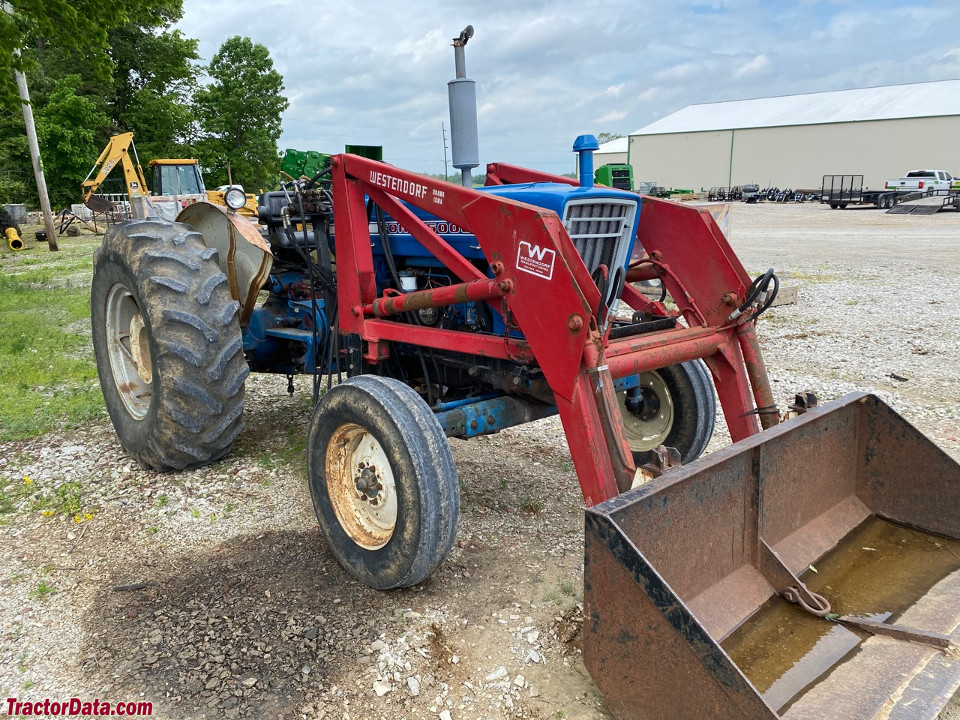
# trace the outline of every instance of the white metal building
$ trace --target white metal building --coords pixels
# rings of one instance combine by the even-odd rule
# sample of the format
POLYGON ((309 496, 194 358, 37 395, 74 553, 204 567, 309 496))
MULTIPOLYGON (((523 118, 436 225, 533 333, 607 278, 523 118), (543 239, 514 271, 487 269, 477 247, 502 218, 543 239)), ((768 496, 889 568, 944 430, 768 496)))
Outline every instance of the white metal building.
POLYGON ((825 174, 863 174, 865 188, 882 188, 884 181, 917 169, 940 169, 960 175, 960 79, 921 83, 692 105, 636 131, 629 138, 629 158, 635 182, 654 181, 666 187, 695 189, 748 184, 798 188, 819 188, 825 174))
POLYGON ((601 144, 598 149, 594 154, 594 164, 595 168, 608 164, 626 164, 628 160, 628 138, 623 137, 601 144))

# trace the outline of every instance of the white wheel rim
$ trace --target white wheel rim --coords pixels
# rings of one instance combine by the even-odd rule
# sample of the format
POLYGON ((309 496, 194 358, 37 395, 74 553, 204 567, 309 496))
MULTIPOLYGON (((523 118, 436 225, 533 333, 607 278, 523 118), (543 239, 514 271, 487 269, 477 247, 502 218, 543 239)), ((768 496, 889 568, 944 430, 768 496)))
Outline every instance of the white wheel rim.
POLYGON ((139 306, 131 292, 121 284, 116 284, 110 290, 107 297, 105 314, 106 346, 115 388, 126 410, 137 420, 143 419, 148 413, 152 397, 153 370, 148 335, 139 306))
POLYGON ((376 438, 361 426, 347 422, 334 432, 328 444, 325 461, 327 490, 334 512, 342 528, 356 544, 368 550, 376 550, 386 546, 393 534, 397 523, 398 509, 396 484, 391 466, 384 450, 376 438))
POLYGON ((644 407, 638 415, 629 410, 626 403, 628 395, 626 391, 618 394, 618 398, 630 449, 635 452, 643 452, 652 450, 665 442, 672 429, 674 420, 674 408, 672 396, 662 376, 656 372, 648 372, 639 374, 639 387, 644 399, 644 407))

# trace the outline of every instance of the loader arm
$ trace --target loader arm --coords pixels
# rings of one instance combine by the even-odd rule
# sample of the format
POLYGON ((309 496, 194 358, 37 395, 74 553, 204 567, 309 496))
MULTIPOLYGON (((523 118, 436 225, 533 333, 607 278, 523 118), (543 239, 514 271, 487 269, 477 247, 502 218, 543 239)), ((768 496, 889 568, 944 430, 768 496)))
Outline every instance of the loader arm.
MULTIPOLYGON (((554 394, 587 507, 629 489, 635 471, 614 389, 614 379, 703 357, 709 361, 734 440, 760 432, 750 380, 757 380, 754 395, 764 398, 765 373, 752 337, 753 320, 728 318, 743 297, 750 281, 710 216, 693 210, 682 230, 687 241, 675 251, 665 242, 662 264, 672 279, 667 287, 687 299, 680 305, 689 325, 613 340, 598 325, 602 296, 556 213, 484 192, 439 181, 347 153, 332 158, 333 196, 338 215, 336 243, 339 281, 339 324, 341 332, 360 336, 364 361, 377 364, 389 357, 391 341, 539 365, 554 394), (445 261, 462 283, 445 289, 445 301, 423 291, 406 294, 401 302, 378 298, 365 197, 370 197, 436 257, 445 261), (453 303, 457 296, 498 302, 523 335, 523 339, 415 326, 393 321, 389 316, 416 302, 453 303), (473 233, 489 264, 493 284, 483 287, 475 266, 458 259, 449 244, 421 220, 402 209, 401 200, 473 233), (697 273, 705 265, 719 269, 716 278, 702 284, 687 279, 687 273, 697 273), (524 253, 549 263, 550 273, 532 273, 525 269, 524 253), (724 315, 724 298, 735 303, 724 315)), ((627 293, 623 299, 634 306, 647 307, 637 293, 627 293)), ((511 181, 521 175, 521 169, 513 169, 511 181)))
MULTIPOLYGON (((737 442, 775 424, 778 418, 772 391, 752 322, 730 321, 731 314, 744 302, 750 278, 715 221, 707 210, 649 196, 642 196, 641 221, 638 225, 637 240, 646 259, 632 264, 627 276, 628 281, 657 278, 661 280, 690 329, 685 336, 678 332, 672 337, 644 337, 645 362, 636 362, 627 350, 641 348, 636 341, 620 342, 606 350, 605 356, 615 378, 699 357, 703 359, 710 368, 732 439, 737 442), (686 357, 691 345, 699 348, 694 355, 686 357)), ((573 179, 505 163, 492 163, 487 166, 487 185, 545 182, 577 184, 573 179)), ((668 312, 662 305, 648 299, 627 282, 621 299, 634 310, 662 315, 668 312)))
POLYGON ((133 140, 133 133, 125 133, 112 136, 85 179, 82 183, 82 201, 86 204, 118 164, 121 165, 127 192, 131 198, 148 194, 147 184, 137 156, 133 140), (133 158, 129 155, 133 152, 133 158))

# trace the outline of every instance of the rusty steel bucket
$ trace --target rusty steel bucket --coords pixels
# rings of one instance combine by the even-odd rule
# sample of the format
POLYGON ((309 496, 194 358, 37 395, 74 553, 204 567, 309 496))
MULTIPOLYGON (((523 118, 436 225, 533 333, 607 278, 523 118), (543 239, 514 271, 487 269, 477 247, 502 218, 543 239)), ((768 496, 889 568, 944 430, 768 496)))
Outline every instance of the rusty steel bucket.
POLYGON ((811 411, 592 508, 586 512, 583 654, 589 672, 616 718, 935 718, 960 684, 960 466, 875 396, 855 393, 811 411))

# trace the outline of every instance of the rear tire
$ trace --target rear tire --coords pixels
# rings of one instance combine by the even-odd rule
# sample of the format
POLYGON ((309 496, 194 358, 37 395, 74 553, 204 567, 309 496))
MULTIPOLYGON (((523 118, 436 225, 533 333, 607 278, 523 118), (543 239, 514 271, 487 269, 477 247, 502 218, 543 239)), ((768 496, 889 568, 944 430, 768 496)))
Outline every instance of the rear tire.
POLYGON ((678 449, 683 465, 695 460, 703 453, 713 434, 716 410, 716 403, 709 373, 702 361, 696 360, 640 374, 640 387, 618 394, 628 440, 635 462, 639 466, 650 461, 653 449, 661 444, 678 449), (627 402, 630 396, 640 402, 627 402))
POLYGON ((201 235, 185 225, 154 220, 138 220, 109 227, 101 247, 95 252, 91 299, 92 334, 98 373, 106 406, 123 448, 145 468, 167 471, 205 465, 225 455, 243 426, 244 382, 249 372, 244 358, 238 318, 239 304, 231 296, 227 279, 218 267, 216 250, 205 248, 201 235))
POLYGON ((386 589, 413 586, 428 577, 449 553, 454 540, 459 514, 459 487, 457 473, 449 443, 434 414, 416 392, 396 379, 360 374, 326 392, 314 411, 309 432, 307 464, 311 495, 318 520, 333 556, 350 574, 373 588, 386 589))

